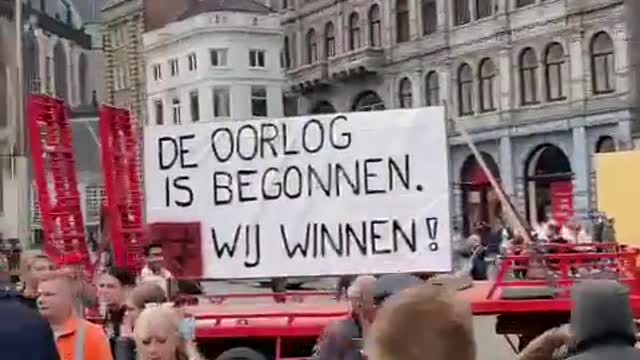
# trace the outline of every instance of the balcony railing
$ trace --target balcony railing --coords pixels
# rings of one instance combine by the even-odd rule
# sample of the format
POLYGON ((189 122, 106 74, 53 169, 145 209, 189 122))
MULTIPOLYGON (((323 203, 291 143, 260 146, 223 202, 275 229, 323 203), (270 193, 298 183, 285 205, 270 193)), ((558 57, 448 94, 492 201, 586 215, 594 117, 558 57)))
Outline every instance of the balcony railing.
POLYGON ((289 84, 292 91, 301 92, 308 91, 328 85, 328 66, 327 61, 321 61, 311 64, 307 64, 286 72, 289 79, 289 84))
POLYGON ((353 77, 361 76, 365 74, 378 72, 385 63, 385 59, 384 50, 379 48, 365 47, 350 52, 333 57, 329 59, 329 75, 332 79, 341 80, 347 79, 353 77))

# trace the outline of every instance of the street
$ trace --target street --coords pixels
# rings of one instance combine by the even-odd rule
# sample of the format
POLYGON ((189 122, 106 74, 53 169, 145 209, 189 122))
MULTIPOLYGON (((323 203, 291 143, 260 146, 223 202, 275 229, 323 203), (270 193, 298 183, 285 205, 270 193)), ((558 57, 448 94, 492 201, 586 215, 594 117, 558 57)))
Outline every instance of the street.
MULTIPOLYGON (((477 360, 511 360, 515 359, 515 355, 504 338, 495 334, 495 317, 474 317, 474 328, 477 347, 477 360)), ((261 286, 258 282, 250 281, 230 281, 226 282, 218 282, 205 284, 205 290, 210 294, 259 293, 263 293, 271 291, 268 287, 261 286)), ((331 290, 335 289, 335 279, 322 279, 313 282, 305 283, 302 289, 309 290, 331 290)))

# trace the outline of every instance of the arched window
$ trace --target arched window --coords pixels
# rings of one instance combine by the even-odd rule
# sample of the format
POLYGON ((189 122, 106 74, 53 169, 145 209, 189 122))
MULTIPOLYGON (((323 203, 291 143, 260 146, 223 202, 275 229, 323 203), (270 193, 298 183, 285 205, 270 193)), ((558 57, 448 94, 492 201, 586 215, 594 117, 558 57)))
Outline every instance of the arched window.
POLYGON ((78 71, 79 93, 80 91, 79 97, 81 105, 90 105, 90 93, 89 95, 87 80, 88 82, 87 72, 88 74, 88 62, 86 54, 82 53, 79 58, 78 71))
POLYGON ((396 39, 398 43, 405 42, 409 40, 410 36, 410 14, 408 2, 407 0, 396 0, 396 39))
POLYGON ((372 47, 381 47, 381 21, 380 10, 379 5, 375 4, 370 7, 369 13, 369 35, 370 39, 369 40, 372 47))
POLYGON ((592 38, 591 45, 592 80, 592 84, 594 93, 599 94, 611 92, 615 90, 615 66, 613 42, 609 35, 605 32, 599 32, 592 38))
POLYGON ((438 73, 435 71, 430 71, 425 78, 426 104, 428 106, 438 106, 440 103, 440 99, 438 73))
POLYGON ((326 24, 325 29, 325 54, 327 58, 332 57, 336 55, 335 40, 335 28, 332 22, 330 22, 326 24))
POLYGON ((547 101, 555 101, 564 100, 565 98, 563 86, 563 76, 566 62, 563 47, 558 43, 552 43, 547 48, 545 55, 545 69, 546 91, 547 101))
POLYGON ((538 66, 538 60, 535 51, 531 48, 527 48, 522 51, 519 59, 520 81, 520 85, 521 105, 528 105, 538 103, 538 80, 537 76, 538 66))
POLYGON ((306 39, 307 43, 307 63, 312 64, 318 61, 318 49, 317 38, 316 33, 314 29, 310 29, 307 33, 306 39))
POLYGON ((490 58, 485 58, 480 62, 479 75, 479 84, 480 110, 483 112, 495 111, 496 109, 494 96, 496 73, 496 68, 494 63, 490 58))
POLYGON ((458 87, 459 115, 462 116, 473 114, 473 73, 471 67, 465 63, 460 66, 458 70, 458 87))
POLYGON ((359 94, 356 98, 352 107, 353 111, 368 111, 385 110, 385 106, 384 103, 378 94, 372 91, 366 91, 359 94))
POLYGON ((68 102, 68 96, 67 71, 67 59, 65 51, 62 42, 58 41, 54 48, 54 66, 55 72, 54 76, 55 86, 55 95, 60 98, 67 102, 68 102))
POLYGON ((412 90, 412 86, 411 82, 409 78, 405 77, 400 81, 399 86, 399 92, 400 108, 413 108, 412 90))
POLYGON ((598 140, 596 146, 596 153, 600 153, 615 152, 616 150, 616 143, 613 137, 612 136, 604 135, 606 136, 601 136, 598 140))
POLYGON ((350 15, 349 20, 349 50, 355 50, 361 48, 361 39, 359 19, 359 15, 355 12, 350 15))

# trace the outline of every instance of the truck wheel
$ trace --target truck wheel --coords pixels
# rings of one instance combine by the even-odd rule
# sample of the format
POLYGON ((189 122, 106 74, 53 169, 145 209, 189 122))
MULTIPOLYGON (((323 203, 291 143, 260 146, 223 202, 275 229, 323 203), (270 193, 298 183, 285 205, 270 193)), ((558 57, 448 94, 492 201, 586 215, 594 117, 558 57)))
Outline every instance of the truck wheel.
POLYGON ((254 350, 250 348, 244 347, 240 347, 238 348, 233 348, 226 351, 216 358, 216 360, 267 360, 267 358, 261 353, 254 350))

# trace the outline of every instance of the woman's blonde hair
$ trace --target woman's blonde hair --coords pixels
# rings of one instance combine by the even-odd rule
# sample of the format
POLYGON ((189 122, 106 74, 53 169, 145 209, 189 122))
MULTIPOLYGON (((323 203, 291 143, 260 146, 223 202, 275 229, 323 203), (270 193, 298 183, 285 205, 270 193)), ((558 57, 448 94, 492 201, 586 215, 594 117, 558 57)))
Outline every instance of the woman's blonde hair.
POLYGON ((151 329, 155 329, 162 328, 169 329, 178 340, 178 346, 176 350, 176 360, 203 360, 202 356, 200 355, 194 342, 188 339, 185 339, 181 332, 182 324, 184 319, 178 310, 174 308, 173 303, 157 304, 147 304, 147 308, 144 309, 136 320, 134 328, 134 335, 139 347, 143 339, 149 336, 151 329))

